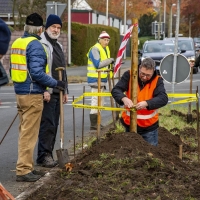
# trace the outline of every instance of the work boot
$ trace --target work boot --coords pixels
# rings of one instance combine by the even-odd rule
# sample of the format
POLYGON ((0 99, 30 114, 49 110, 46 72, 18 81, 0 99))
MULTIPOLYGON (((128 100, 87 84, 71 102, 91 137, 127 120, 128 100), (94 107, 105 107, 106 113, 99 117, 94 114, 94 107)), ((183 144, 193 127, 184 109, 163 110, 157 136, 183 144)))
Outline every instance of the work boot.
POLYGON ((43 162, 39 163, 37 163, 37 165, 48 168, 52 168, 56 166, 57 165, 57 161, 54 161, 51 155, 49 154, 47 154, 44 158, 43 162))
MULTIPOLYGON (((97 123, 98 115, 96 114, 90 114, 90 122, 91 126, 90 124, 90 130, 97 130, 97 123)), ((102 125, 100 125, 100 129, 101 129, 105 126, 102 125)))
POLYGON ((41 177, 41 175, 36 175, 31 172, 30 173, 23 175, 17 175, 16 177, 16 181, 19 182, 34 182, 40 179, 41 177))

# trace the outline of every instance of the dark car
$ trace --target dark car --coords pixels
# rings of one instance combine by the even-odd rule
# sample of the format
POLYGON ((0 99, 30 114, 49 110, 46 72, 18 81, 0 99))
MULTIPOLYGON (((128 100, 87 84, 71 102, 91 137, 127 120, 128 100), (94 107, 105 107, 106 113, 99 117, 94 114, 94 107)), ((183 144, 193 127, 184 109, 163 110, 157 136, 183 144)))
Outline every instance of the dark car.
MULTIPOLYGON (((197 52, 196 51, 194 42, 193 38, 189 37, 178 37, 178 51, 182 53, 181 54, 185 56, 188 60, 195 60, 197 56, 197 52)), ((173 38, 165 38, 164 41, 173 41, 174 43, 175 39, 174 36, 173 38)), ((194 67, 193 69, 193 73, 196 74, 198 71, 198 67, 194 67)))
POLYGON ((200 38, 199 37, 195 37, 194 40, 195 49, 196 48, 200 48, 200 38))
POLYGON ((144 43, 142 51, 140 53, 139 61, 139 65, 144 58, 149 57, 150 57, 155 61, 156 65, 156 69, 159 75, 160 65, 160 63, 163 58, 168 55, 172 53, 174 53, 174 46, 175 46, 173 41, 155 40, 150 40, 152 41, 147 41, 144 43))

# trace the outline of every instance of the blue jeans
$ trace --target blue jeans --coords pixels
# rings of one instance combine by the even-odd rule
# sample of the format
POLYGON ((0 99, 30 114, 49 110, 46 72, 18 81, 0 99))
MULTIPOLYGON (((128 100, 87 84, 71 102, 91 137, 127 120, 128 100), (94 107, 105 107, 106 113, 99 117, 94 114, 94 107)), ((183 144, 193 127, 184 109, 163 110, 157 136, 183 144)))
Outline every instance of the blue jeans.
MULTIPOLYGON (((158 144, 158 129, 153 130, 155 131, 151 131, 143 134, 139 134, 143 137, 143 139, 149 143, 154 146, 157 146, 158 144)), ((125 126, 126 132, 130 132, 130 130, 129 126, 125 126)))
POLYGON ((143 138, 143 139, 149 143, 154 146, 157 146, 158 144, 158 129, 156 129, 156 130, 142 134, 140 134, 143 138))

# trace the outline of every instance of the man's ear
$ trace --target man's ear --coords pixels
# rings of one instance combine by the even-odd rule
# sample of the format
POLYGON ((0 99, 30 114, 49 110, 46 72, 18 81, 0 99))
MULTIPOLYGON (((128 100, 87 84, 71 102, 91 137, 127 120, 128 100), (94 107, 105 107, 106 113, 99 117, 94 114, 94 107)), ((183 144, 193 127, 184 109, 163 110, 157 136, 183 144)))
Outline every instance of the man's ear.
POLYGON ((39 30, 38 34, 41 35, 42 31, 43 33, 43 29, 42 26, 39 30))

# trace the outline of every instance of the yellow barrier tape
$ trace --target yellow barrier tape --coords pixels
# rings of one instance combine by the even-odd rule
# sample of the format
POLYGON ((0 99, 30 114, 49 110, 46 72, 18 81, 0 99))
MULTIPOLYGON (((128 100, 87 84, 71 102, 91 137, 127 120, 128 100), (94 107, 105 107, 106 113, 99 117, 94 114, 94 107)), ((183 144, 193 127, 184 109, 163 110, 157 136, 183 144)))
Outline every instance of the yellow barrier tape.
MULTIPOLYGON (((87 92, 82 94, 84 95, 79 96, 81 97, 76 98, 72 104, 73 107, 76 108, 93 109, 115 111, 124 111, 127 109, 123 108, 108 107, 102 106, 95 106, 79 104, 76 103, 80 101, 86 96, 105 96, 109 97, 112 96, 110 92, 98 93, 87 92)), ((170 97, 177 98, 186 98, 187 96, 187 99, 179 100, 175 102, 171 102, 171 104, 180 104, 192 102, 197 101, 197 99, 199 96, 199 94, 184 94, 186 93, 180 94, 174 94, 168 93, 170 94, 167 94, 170 99, 170 97)), ((133 111, 136 111, 136 109, 134 108, 130 109, 133 111)))
POLYGON ((102 93, 98 93, 86 92, 88 93, 83 93, 84 96, 112 96, 111 93, 107 92, 102 93))
POLYGON ((196 97, 196 94, 173 94, 169 93, 168 95, 167 93, 168 97, 180 98, 191 97, 196 97))
POLYGON ((181 100, 174 102, 170 103, 173 104, 179 104, 192 102, 197 101, 197 98, 189 98, 187 99, 181 100))
MULTIPOLYGON (((172 97, 177 98, 181 98, 192 97, 196 97, 196 95, 196 94, 192 94, 180 93, 175 94, 171 93, 169 93, 167 94, 170 99, 172 97)), ((87 93, 83 93, 83 96, 112 96, 110 92, 98 93, 99 92, 94 93, 90 92, 85 92, 87 93)), ((197 96, 199 96, 199 95, 198 93, 197 96)))

